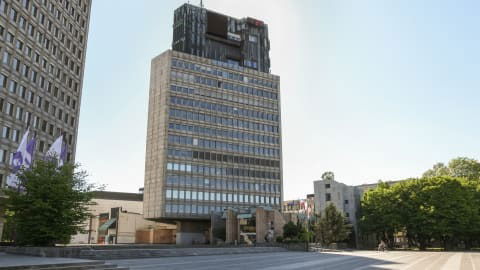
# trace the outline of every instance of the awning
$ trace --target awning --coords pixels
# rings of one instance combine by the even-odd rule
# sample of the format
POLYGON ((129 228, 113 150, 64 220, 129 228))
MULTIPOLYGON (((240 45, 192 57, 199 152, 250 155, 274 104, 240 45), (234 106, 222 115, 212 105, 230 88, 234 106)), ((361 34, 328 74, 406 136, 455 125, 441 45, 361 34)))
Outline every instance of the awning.
POLYGON ((111 218, 113 219, 110 219, 99 227, 98 231, 106 231, 116 222, 116 218, 111 218))

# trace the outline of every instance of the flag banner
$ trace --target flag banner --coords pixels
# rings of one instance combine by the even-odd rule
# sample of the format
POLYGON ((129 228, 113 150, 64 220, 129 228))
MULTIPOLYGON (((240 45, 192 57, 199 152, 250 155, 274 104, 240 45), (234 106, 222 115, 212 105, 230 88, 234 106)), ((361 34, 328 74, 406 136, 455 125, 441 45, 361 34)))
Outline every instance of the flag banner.
POLYGON ((46 153, 45 155, 45 159, 49 159, 53 160, 53 159, 57 160, 57 165, 58 167, 63 166, 66 160, 67 150, 66 143, 63 142, 63 135, 61 135, 61 136, 57 138, 46 153))
POLYGON ((32 165, 33 159, 33 155, 35 147, 35 138, 32 138, 29 142, 28 140, 29 130, 27 130, 23 136, 21 141, 17 149, 17 151, 12 154, 11 167, 11 174, 7 178, 7 186, 14 188, 18 187, 18 181, 17 172, 22 168, 28 168, 32 165))

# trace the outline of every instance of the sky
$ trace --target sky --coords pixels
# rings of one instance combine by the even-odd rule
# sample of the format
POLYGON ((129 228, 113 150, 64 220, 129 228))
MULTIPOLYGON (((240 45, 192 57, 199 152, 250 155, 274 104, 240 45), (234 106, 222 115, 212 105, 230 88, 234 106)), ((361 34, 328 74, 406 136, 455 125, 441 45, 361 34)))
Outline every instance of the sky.
MULTIPOLYGON (((451 1, 437 0, 416 1, 352 0, 309 1, 305 0, 204 0, 206 8, 238 18, 250 16, 268 23, 271 47, 271 72, 281 77, 281 108, 282 112, 284 199, 302 198, 313 191, 313 181, 318 180, 324 171, 333 171, 337 181, 352 185, 419 176, 436 162, 445 162, 460 155, 480 159, 480 36, 478 31, 480 2, 464 0, 451 1)), ((184 1, 137 0, 95 0, 92 6, 80 117, 76 159, 89 174, 90 181, 105 184, 108 191, 136 192, 143 186, 146 139, 148 94, 151 59, 171 47, 173 12, 184 1)), ((200 0, 189 3, 199 4, 200 0)))

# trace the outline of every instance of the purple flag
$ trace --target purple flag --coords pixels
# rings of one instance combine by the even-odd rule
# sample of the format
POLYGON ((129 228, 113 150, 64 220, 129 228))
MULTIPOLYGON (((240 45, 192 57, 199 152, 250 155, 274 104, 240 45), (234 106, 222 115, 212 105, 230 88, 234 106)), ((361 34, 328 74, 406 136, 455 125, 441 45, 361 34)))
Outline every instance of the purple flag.
POLYGON ((11 174, 7 178, 7 185, 11 187, 17 187, 18 183, 17 172, 22 168, 29 168, 31 165, 33 160, 33 156, 35 145, 35 138, 32 138, 29 142, 28 140, 29 130, 27 130, 23 136, 21 141, 16 152, 14 152, 12 156, 11 169, 11 174))

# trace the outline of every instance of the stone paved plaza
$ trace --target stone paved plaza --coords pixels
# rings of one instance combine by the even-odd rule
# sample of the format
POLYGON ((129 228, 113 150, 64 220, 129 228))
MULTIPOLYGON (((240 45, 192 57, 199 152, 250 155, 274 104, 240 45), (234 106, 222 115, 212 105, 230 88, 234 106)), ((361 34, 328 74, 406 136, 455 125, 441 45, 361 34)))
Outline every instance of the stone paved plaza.
POLYGON ((298 269, 327 269, 344 270, 383 269, 396 269, 425 270, 429 269, 452 270, 460 269, 465 270, 471 270, 480 269, 480 253, 470 252, 420 252, 398 251, 381 252, 369 251, 355 251, 353 252, 327 252, 321 253, 307 252, 288 252, 230 255, 177 257, 165 258, 143 259, 114 260, 109 262, 132 269, 193 269, 200 270, 223 269, 262 269, 275 270, 298 269))

